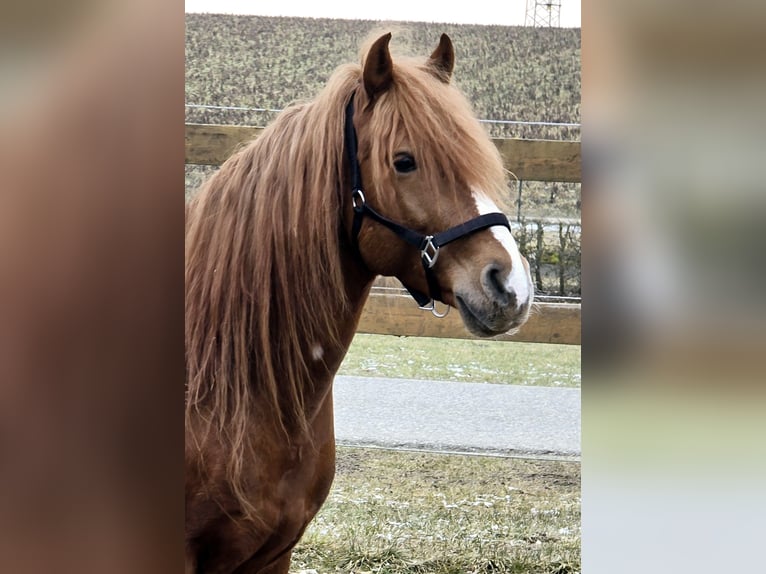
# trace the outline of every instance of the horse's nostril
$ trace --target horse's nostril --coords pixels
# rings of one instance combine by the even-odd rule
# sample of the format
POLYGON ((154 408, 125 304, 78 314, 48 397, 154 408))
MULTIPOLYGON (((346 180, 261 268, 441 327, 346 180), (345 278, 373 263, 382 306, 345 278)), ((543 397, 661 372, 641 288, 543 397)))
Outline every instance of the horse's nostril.
POLYGON ((492 267, 488 273, 489 283, 495 292, 500 293, 505 293, 505 288, 504 283, 500 277, 500 269, 496 267, 492 267))
POLYGON ((492 264, 484 268, 482 275, 482 284, 487 295, 504 306, 516 305, 516 294, 514 290, 506 286, 507 271, 506 273, 500 265, 492 264))

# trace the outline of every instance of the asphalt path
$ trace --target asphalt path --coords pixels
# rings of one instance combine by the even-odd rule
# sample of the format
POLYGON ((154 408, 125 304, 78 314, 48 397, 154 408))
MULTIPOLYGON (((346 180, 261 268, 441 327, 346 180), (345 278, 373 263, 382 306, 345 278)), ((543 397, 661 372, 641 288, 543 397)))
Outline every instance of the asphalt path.
POLYGON ((337 444, 348 445, 547 458, 580 459, 580 389, 364 377, 337 376, 334 384, 335 430, 337 444))

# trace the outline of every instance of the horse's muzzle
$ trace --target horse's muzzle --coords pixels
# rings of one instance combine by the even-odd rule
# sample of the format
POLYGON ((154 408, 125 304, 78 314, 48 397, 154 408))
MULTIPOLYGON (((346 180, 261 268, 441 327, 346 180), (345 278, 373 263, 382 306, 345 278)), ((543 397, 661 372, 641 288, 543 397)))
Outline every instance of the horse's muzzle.
POLYGON ((533 298, 533 289, 531 278, 527 275, 527 282, 520 291, 507 280, 508 274, 500 264, 492 263, 482 269, 479 282, 480 288, 463 292, 457 291, 455 295, 456 305, 468 330, 477 336, 489 337, 501 334, 520 327, 528 318, 533 298))

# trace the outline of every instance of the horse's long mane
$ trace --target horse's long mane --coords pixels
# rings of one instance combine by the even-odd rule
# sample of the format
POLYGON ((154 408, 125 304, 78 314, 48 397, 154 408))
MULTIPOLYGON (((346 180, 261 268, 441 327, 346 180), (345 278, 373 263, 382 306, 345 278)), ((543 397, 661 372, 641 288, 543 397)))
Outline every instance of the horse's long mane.
MULTIPOLYGON (((271 416, 289 441, 291 434, 308 435, 305 389, 312 389, 307 349, 318 341, 338 342, 338 318, 349 312, 341 266, 341 196, 345 190, 344 113, 348 98, 356 91, 357 110, 369 103, 362 87, 362 66, 350 63, 337 69, 315 100, 288 108, 255 140, 234 154, 202 187, 187 207, 185 329, 187 381, 186 421, 187 441, 200 446, 211 437, 222 442, 227 452, 224 464, 227 478, 245 513, 253 512, 245 496, 242 476, 251 430, 257 417, 271 416)), ((432 148, 412 150, 426 160, 420 165, 434 182, 453 172, 495 198, 506 182, 497 152, 460 92, 427 73, 423 60, 395 59, 396 86, 374 104, 368 123, 375 142, 359 153, 368 155, 373 177, 382 182, 391 177, 391 162, 395 147, 404 136, 416 145, 432 148)))
POLYGON ((255 140, 229 158, 202 187, 187 207, 185 259, 186 263, 185 335, 187 376, 187 433, 191 414, 197 414, 203 428, 192 429, 194 441, 213 431, 224 439, 231 450, 231 475, 234 479, 241 468, 245 435, 254 415, 255 400, 268 407, 258 411, 275 413, 277 426, 305 431, 307 426, 303 390, 309 381, 307 360, 303 351, 309 343, 338 337, 333 328, 346 305, 339 252, 340 198, 344 164, 343 127, 345 103, 362 74, 358 65, 339 68, 315 101, 288 108, 255 140))

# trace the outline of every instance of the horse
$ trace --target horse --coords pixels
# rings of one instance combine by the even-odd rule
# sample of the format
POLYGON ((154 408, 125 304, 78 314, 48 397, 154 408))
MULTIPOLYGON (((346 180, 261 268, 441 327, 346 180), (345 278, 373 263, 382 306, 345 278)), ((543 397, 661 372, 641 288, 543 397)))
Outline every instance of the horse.
POLYGON ((185 535, 186 573, 288 573, 293 548, 327 497, 335 472, 332 382, 352 339, 374 279, 379 275, 396 277, 409 289, 420 306, 440 316, 435 301, 457 308, 468 331, 484 338, 519 328, 527 319, 534 295, 529 266, 514 242, 507 218, 497 207, 501 194, 507 193, 507 181, 500 155, 452 78, 456 54, 446 33, 428 58, 391 57, 389 32, 362 48, 360 63, 340 66, 313 100, 286 108, 259 136, 234 153, 202 187, 187 206, 185 238, 185 341, 187 377, 185 423, 185 535))

